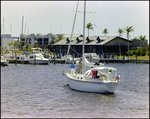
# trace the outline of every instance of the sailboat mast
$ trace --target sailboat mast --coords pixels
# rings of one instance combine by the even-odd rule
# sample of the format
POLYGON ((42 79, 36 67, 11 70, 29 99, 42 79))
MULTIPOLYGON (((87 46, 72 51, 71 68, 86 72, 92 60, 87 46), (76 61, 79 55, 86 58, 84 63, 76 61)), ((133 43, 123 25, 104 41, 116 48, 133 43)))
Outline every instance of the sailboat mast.
POLYGON ((84 45, 85 33, 85 23, 86 11, 86 1, 84 1, 84 12, 83 25, 83 42, 82 53, 82 57, 84 53, 84 45))

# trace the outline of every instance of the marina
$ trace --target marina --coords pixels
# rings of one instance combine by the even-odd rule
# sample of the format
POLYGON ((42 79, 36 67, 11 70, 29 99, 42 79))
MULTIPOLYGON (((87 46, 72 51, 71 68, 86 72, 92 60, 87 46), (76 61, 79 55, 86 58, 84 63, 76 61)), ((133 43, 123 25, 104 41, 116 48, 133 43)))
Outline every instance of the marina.
POLYGON ((148 7, 146 2, 133 2, 129 4, 128 2, 113 2, 79 1, 74 2, 62 1, 24 2, 4 2, 3 0, 2 5, 3 26, 1 23, 2 32, 1 37, 1 118, 149 118, 149 37, 147 29, 148 23, 147 19, 149 15, 147 11, 148 7), (21 32, 18 27, 19 21, 18 16, 22 16, 22 21, 21 32), (10 32, 8 32, 8 26, 10 23, 10 32), (4 16, 6 20, 6 24, 4 21, 4 16), (137 18, 145 18, 140 20, 137 18), (13 26, 15 28, 12 33, 13 26), (9 9, 6 9, 8 5, 9 9), (135 16, 134 18, 130 16, 135 16), (28 28, 28 33, 26 32, 28 28))
MULTIPOLYGON (((105 64, 106 67, 117 67, 118 72, 121 76, 120 83, 114 93, 112 94, 89 93, 85 92, 75 91, 69 88, 67 78, 62 75, 63 68, 65 64, 56 63, 55 66, 52 62, 47 65, 41 65, 19 64, 15 65, 10 63, 8 67, 1 67, 1 117, 4 118, 23 118, 21 117, 28 118, 149 118, 149 64, 121 63, 113 63, 105 64)), ((66 71, 70 72, 69 68, 66 69, 66 71)), ((70 64, 66 64, 68 68, 70 64)), ((84 69, 87 70, 87 68, 84 69)))
MULTIPOLYGON (((104 63, 108 63, 106 64, 111 63, 134 63, 139 64, 137 63, 149 64, 149 60, 140 60, 132 59, 128 60, 120 59, 113 59, 103 58, 105 59, 100 59, 100 61, 98 62, 104 63)), ((57 59, 53 60, 55 59, 51 59, 50 58, 49 63, 55 63, 53 62, 58 63, 65 64, 65 60, 59 59, 57 59)), ((17 58, 17 63, 21 64, 19 63, 24 64, 29 64, 29 62, 24 60, 18 60, 17 58)), ((15 59, 9 59, 9 63, 15 63, 15 59)), ((73 62, 78 61, 76 60, 80 58, 75 58, 71 61, 75 61, 73 62)))

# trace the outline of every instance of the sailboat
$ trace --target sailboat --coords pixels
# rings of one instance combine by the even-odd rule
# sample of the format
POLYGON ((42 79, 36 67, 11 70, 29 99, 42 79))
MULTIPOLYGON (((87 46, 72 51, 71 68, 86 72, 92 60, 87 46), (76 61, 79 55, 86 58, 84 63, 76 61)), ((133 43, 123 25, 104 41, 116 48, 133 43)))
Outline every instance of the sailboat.
MULTIPOLYGON (((103 64, 95 63, 91 62, 88 61, 84 55, 84 49, 85 31, 85 15, 86 7, 86 3, 84 0, 84 13, 83 34, 83 38, 82 55, 82 62, 83 66, 87 66, 91 68, 83 73, 84 74, 78 73, 64 73, 67 77, 69 85, 70 88, 74 90, 87 92, 102 93, 113 93, 116 89, 120 81, 120 75, 117 75, 117 69, 112 67, 106 67, 102 66, 103 64)), ((68 48, 70 48, 69 46, 68 48)), ((69 49, 68 50, 69 52, 69 49)))

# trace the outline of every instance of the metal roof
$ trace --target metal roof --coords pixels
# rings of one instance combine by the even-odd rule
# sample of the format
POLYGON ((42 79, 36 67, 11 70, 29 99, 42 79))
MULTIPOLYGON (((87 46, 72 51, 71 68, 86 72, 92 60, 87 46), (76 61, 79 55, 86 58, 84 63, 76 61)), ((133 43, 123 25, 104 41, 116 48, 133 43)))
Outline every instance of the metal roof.
MULTIPOLYGON (((91 36, 89 37, 85 37, 84 43, 86 44, 84 45, 103 45, 107 43, 117 37, 119 36, 91 36), (89 40, 86 39, 89 38, 89 40), (97 39, 100 38, 100 40, 97 39)), ((71 45, 82 45, 83 43, 83 37, 75 37, 73 36, 71 40, 71 45)), ((55 43, 54 45, 69 45, 69 42, 70 38, 68 37, 63 37, 65 38, 60 41, 55 43)))

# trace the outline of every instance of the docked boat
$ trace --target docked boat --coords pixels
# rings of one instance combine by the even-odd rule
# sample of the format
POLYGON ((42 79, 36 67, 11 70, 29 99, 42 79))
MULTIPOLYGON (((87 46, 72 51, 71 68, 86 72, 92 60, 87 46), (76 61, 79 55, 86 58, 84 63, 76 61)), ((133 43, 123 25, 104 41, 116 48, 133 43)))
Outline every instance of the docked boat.
POLYGON ((5 59, 5 57, 1 55, 1 66, 8 66, 9 61, 5 59))
POLYGON ((44 57, 41 51, 41 48, 31 48, 32 52, 29 56, 24 59, 30 63, 28 64, 37 64, 48 65, 49 61, 49 59, 45 58, 44 57))
POLYGON ((99 62, 100 60, 99 55, 98 55, 95 53, 84 53, 84 55, 88 60, 90 62, 99 62))
MULTIPOLYGON (((86 3, 84 0, 84 20, 83 37, 82 60, 80 65, 82 65, 82 67, 86 66, 91 68, 88 70, 84 72, 86 73, 73 73, 76 71, 72 71, 72 69, 71 68, 71 73, 62 73, 66 75, 68 80, 69 86, 71 89, 75 90, 88 92, 101 93, 113 93, 116 89, 120 81, 120 75, 117 74, 117 69, 112 67, 106 67, 102 66, 105 64, 99 63, 89 62, 84 55, 84 49, 85 31, 85 15, 86 11, 85 6, 86 8, 86 3)), ((68 52, 70 47, 70 45, 68 48, 68 52)))
POLYGON ((68 64, 72 63, 73 59, 72 55, 65 55, 61 57, 61 60, 65 60, 66 64, 68 64))

